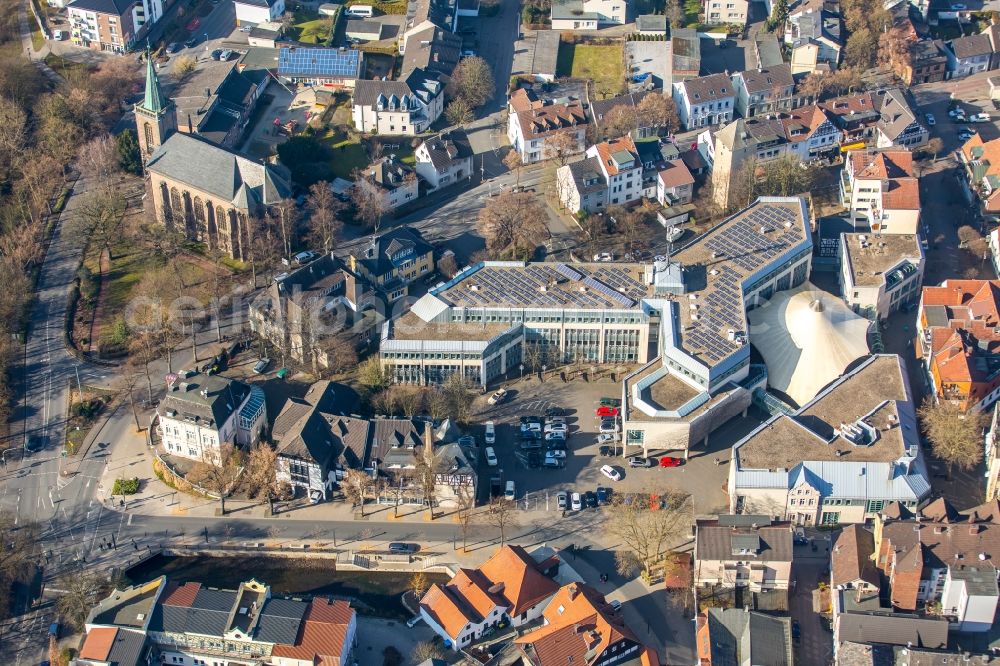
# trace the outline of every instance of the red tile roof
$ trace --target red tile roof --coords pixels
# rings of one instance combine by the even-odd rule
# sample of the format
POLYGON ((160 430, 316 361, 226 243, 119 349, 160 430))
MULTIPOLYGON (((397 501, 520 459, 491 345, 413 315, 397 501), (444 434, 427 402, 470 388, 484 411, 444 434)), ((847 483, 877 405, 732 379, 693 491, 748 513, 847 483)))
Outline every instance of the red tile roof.
POLYGON ((200 583, 194 582, 179 583, 175 582, 170 582, 164 591, 160 604, 182 607, 191 607, 201 587, 200 583))
POLYGON ((668 189, 680 186, 694 183, 694 178, 684 163, 681 159, 676 159, 668 162, 664 168, 658 174, 658 178, 662 183, 664 188, 668 189))
POLYGON ((322 599, 312 600, 303 618, 295 645, 275 644, 272 650, 274 656, 307 661, 322 665, 331 664, 339 664, 341 656, 350 649, 348 633, 355 616, 355 612, 347 601, 322 599))
POLYGON ((543 569, 521 546, 504 546, 485 563, 480 567, 480 571, 493 585, 502 584, 504 588, 499 592, 508 602, 512 608, 507 612, 512 616, 516 616, 555 594, 559 587, 556 582, 542 573, 543 569))
POLYGON ((919 182, 914 175, 912 152, 904 149, 892 149, 873 153, 862 150, 849 152, 849 168, 855 179, 883 180, 882 210, 920 210, 919 182))
POLYGON ((99 661, 106 661, 113 645, 118 631, 117 627, 97 627, 88 632, 83 646, 80 651, 79 658, 84 659, 99 661))
POLYGON ((603 166, 609 176, 617 175, 619 170, 615 161, 611 158, 615 152, 624 150, 629 152, 636 165, 639 165, 637 151, 631 136, 627 136, 599 143, 594 146, 594 147, 603 166))

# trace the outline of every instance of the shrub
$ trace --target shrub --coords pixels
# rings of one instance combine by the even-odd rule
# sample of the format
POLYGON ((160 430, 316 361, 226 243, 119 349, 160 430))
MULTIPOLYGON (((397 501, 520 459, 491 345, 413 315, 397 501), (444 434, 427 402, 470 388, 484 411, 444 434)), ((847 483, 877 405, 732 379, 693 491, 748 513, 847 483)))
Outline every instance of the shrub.
POLYGON ((96 299, 98 292, 98 283, 95 279, 91 271, 85 266, 81 266, 78 272, 78 276, 80 283, 80 294, 83 299, 88 302, 92 302, 96 299))
POLYGON ((130 495, 138 493, 140 483, 137 477, 131 479, 116 479, 113 486, 112 495, 130 495))

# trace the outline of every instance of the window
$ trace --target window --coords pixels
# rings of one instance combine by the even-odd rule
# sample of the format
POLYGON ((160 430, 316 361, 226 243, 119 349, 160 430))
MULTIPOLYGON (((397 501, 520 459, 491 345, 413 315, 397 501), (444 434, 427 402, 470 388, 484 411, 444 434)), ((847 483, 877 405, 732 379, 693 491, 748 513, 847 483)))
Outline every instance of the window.
POLYGON ((839 523, 839 512, 823 512, 822 517, 822 524, 827 525, 834 525, 839 523))
POLYGON ((868 500, 866 510, 866 512, 871 513, 878 512, 882 510, 884 506, 885 502, 884 500, 868 500))

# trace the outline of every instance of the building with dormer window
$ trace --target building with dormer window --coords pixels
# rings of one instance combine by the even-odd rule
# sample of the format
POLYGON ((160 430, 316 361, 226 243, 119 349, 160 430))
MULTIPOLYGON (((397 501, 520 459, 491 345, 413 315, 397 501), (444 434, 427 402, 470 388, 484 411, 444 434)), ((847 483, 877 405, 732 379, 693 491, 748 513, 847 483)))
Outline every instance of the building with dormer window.
POLYGON ((733 83, 727 75, 720 73, 690 79, 673 84, 672 96, 676 104, 681 124, 685 130, 716 125, 727 122, 733 118, 736 100, 733 83))
POLYGON ((571 152, 583 152, 585 145, 588 118, 581 102, 577 99, 567 99, 555 101, 547 101, 539 99, 532 93, 524 89, 519 89, 511 95, 508 107, 508 138, 513 148, 520 155, 523 164, 536 162, 554 157, 554 152, 548 143, 549 139, 561 134, 567 134, 575 140, 575 149, 571 152))
POLYGON ((753 592, 764 592, 774 590, 787 590, 790 582, 793 544, 791 523, 785 521, 773 522, 767 515, 720 515, 715 519, 695 521, 694 580, 696 588, 711 585, 729 588, 744 587, 753 592))
POLYGON ((375 134, 413 136, 423 133, 440 117, 444 102, 444 86, 435 74, 418 68, 411 71, 403 81, 358 80, 354 86, 352 114, 354 126, 358 131, 375 134))
POLYGON ((422 239, 418 231, 407 227, 397 227, 379 236, 373 237, 369 245, 358 251, 352 251, 348 258, 348 268, 382 291, 391 302, 406 295, 408 284, 419 277, 429 274, 434 268, 433 247, 422 239))
POLYGON ((585 160, 560 167, 557 172, 557 187, 561 203, 574 214, 580 211, 593 212, 608 206, 629 204, 643 198, 643 168, 635 144, 629 135, 621 138, 594 145, 587 150, 585 160))
POLYGON ((456 128, 435 136, 428 137, 415 150, 415 170, 428 186, 428 192, 457 183, 473 176, 473 152, 465 132, 459 128, 456 128))

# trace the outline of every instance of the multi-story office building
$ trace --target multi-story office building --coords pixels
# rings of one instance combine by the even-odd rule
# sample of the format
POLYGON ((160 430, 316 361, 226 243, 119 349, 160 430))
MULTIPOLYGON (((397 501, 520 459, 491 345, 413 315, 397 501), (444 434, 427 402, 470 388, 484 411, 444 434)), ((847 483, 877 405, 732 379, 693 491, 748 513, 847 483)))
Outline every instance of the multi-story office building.
POLYGON ((383 364, 397 383, 434 384, 459 371, 471 381, 484 387, 506 373, 551 368, 568 362, 643 364, 625 383, 624 427, 629 444, 651 448, 687 448, 689 441, 704 440, 710 431, 749 406, 749 392, 738 384, 751 373, 745 311, 780 291, 802 284, 808 275, 812 249, 808 214, 802 198, 764 198, 728 219, 668 261, 652 264, 584 264, 487 262, 471 265, 418 300, 407 314, 384 324, 380 349, 383 364), (720 399, 733 408, 714 409, 720 399))

